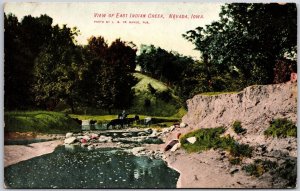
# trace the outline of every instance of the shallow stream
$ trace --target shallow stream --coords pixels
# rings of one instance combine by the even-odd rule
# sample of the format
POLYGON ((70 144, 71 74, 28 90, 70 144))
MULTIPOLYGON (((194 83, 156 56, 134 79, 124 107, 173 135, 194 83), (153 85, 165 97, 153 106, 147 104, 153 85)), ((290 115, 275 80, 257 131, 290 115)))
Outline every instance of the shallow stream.
POLYGON ((63 146, 58 146, 53 153, 33 158, 29 160, 20 162, 14 165, 9 166, 4 169, 4 177, 6 186, 10 188, 175 188, 179 173, 168 167, 163 160, 157 159, 151 159, 148 157, 138 157, 125 152, 119 149, 98 149, 90 151, 79 147, 71 150, 67 149, 63 146))

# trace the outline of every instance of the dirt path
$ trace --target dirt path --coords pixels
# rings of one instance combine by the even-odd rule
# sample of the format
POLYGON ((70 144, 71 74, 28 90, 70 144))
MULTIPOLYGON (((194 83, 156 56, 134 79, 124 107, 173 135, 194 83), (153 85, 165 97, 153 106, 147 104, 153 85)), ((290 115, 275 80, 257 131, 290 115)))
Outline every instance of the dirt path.
POLYGON ((34 157, 39 156, 53 152, 55 148, 59 145, 63 144, 63 140, 54 140, 56 141, 51 141, 45 142, 35 143, 27 145, 5 145, 4 148, 4 167, 14 164, 18 163, 18 162, 30 159, 34 157))

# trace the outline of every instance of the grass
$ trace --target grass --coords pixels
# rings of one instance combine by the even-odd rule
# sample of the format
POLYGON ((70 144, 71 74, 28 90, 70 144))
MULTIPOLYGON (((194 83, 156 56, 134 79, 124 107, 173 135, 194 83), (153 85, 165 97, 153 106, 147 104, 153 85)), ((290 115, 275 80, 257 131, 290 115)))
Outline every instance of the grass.
POLYGON ((63 133, 71 131, 74 132, 80 131, 79 125, 72 119, 67 115, 63 113, 56 112, 40 111, 13 111, 4 113, 5 129, 4 127, 5 132, 28 132, 51 133, 63 133))
POLYGON ((246 129, 242 128, 241 122, 239 121, 235 121, 232 126, 233 129, 235 133, 240 134, 244 134, 248 131, 246 129))
POLYGON ((297 128, 295 124, 291 121, 287 119, 283 119, 279 118, 280 119, 275 119, 274 121, 270 122, 270 124, 269 128, 263 133, 267 136, 277 137, 280 138, 293 137, 297 137, 297 128))
POLYGON ((251 157, 252 153, 252 148, 248 145, 244 144, 240 144, 237 142, 231 137, 230 136, 222 137, 221 136, 225 131, 225 127, 216 127, 218 128, 213 128, 201 129, 188 133, 182 136, 180 139, 182 146, 185 149, 189 152, 196 152, 208 150, 212 148, 215 149, 219 148, 221 149, 228 150, 233 157, 251 157), (190 144, 186 139, 190 137, 196 137, 196 141, 194 144, 190 144))
MULTIPOLYGON (((134 124, 134 126, 142 128, 146 127, 149 128, 159 128, 168 127, 172 125, 173 125, 174 122, 176 122, 180 121, 180 118, 174 117, 165 117, 153 116, 139 115, 140 120, 144 120, 147 117, 151 117, 152 119, 152 124, 149 126, 140 125, 137 123, 134 124)), ((118 116, 116 115, 84 115, 72 114, 68 114, 73 118, 77 118, 81 120, 86 120, 88 119, 95 120, 99 123, 107 122, 112 120, 113 119, 117 119, 118 116)), ((135 114, 132 114, 128 115, 128 118, 132 118, 136 115, 135 114)))
POLYGON ((148 84, 151 84, 152 87, 158 91, 164 91, 168 89, 168 88, 165 84, 160 81, 145 75, 140 73, 134 73, 133 76, 137 78, 140 81, 133 87, 141 91, 148 91, 148 84))
POLYGON ((140 81, 133 87, 134 93, 134 97, 132 102, 132 106, 127 110, 131 113, 134 113, 146 115, 157 116, 171 116, 182 113, 181 106, 182 108, 179 98, 173 94, 171 89, 166 85, 160 81, 140 73, 134 73, 134 76, 140 81), (153 94, 149 88, 149 83, 153 89, 157 93, 153 94), (166 97, 164 96, 166 92, 170 92, 170 95, 166 97))

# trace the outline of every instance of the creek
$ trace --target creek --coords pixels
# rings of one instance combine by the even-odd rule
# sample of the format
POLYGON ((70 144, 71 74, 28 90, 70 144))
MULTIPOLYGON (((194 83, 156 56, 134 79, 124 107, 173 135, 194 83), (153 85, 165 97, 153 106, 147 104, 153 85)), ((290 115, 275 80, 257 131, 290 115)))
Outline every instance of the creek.
POLYGON ((84 188, 176 188, 176 183, 180 173, 168 167, 164 161, 160 159, 151 159, 145 156, 138 157, 128 153, 121 149, 114 149, 110 148, 90 150, 76 146, 75 149, 70 149, 60 146, 52 153, 37 157, 9 166, 4 169, 4 177, 5 185, 10 188, 84 188))

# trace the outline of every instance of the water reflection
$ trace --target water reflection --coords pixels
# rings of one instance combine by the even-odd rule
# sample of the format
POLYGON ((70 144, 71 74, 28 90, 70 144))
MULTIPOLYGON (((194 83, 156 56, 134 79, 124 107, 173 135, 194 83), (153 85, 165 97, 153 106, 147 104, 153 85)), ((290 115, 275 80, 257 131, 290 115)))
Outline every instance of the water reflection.
POLYGON ((11 188, 175 188, 179 174, 175 171, 167 167, 165 163, 161 160, 155 159, 153 160, 147 157, 137 157, 115 149, 105 149, 89 151, 80 147, 70 148, 58 147, 53 153, 39 157, 10 166, 4 169, 5 173, 5 184, 11 188))

